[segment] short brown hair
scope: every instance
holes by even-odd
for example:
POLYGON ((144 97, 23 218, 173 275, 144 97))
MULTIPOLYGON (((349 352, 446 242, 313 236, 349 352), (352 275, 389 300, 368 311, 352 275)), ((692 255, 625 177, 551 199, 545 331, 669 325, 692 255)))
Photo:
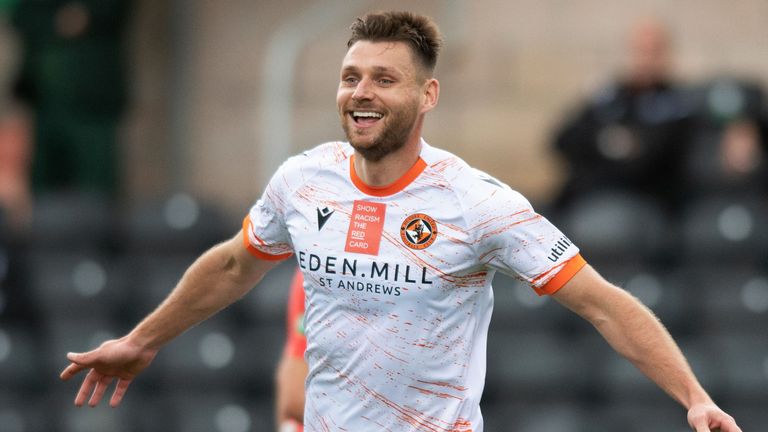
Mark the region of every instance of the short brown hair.
POLYGON ((348 49, 355 43, 362 40, 376 42, 383 41, 407 43, 424 67, 432 73, 436 64, 439 51, 442 45, 442 39, 439 29, 431 18, 404 11, 392 11, 390 12, 373 12, 357 19, 351 26, 352 34, 347 44, 348 49))

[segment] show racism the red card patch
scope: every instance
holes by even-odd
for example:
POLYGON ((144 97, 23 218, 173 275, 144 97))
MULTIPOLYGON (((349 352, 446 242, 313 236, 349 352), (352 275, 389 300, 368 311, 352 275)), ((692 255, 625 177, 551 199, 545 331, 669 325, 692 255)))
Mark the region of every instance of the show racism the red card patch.
POLYGON ((353 207, 345 245, 345 251, 348 252, 378 255, 384 224, 386 209, 386 204, 369 202, 367 201, 357 200, 353 202, 353 207))

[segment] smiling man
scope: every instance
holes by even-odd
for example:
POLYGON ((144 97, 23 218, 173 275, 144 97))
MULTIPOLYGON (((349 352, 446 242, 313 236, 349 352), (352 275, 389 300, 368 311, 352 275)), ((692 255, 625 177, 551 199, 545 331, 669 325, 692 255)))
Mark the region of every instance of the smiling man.
POLYGON ((337 101, 343 128, 351 145, 363 160, 378 163, 386 156, 395 154, 410 142, 414 148, 414 138, 418 138, 424 119, 423 115, 437 104, 439 89, 438 81, 430 76, 434 68, 439 41, 437 33, 428 38, 430 46, 424 48, 435 49, 435 55, 423 59, 415 54, 409 45, 397 41, 375 42, 366 39, 370 30, 361 25, 360 30, 349 42, 349 50, 343 61, 337 101))
POLYGON ((259 201, 252 207, 240 234, 206 252, 192 265, 166 300, 129 334, 87 353, 67 355, 71 363, 60 375, 66 380, 82 370, 89 370, 74 403, 97 405, 114 379, 118 381, 110 403, 118 405, 135 376, 150 364, 159 349, 173 338, 246 294, 276 262, 294 255, 304 276, 307 377, 304 418, 306 431, 379 431, 482 432, 483 421, 479 405, 484 385, 487 334, 493 303, 491 281, 496 270, 524 279, 538 294, 551 296, 592 323, 607 341, 688 410, 688 421, 697 432, 719 427, 726 432, 740 432, 733 419, 718 408, 701 387, 676 344, 650 311, 624 291, 606 282, 581 256, 577 247, 546 219, 536 213, 524 197, 488 175, 474 169, 454 155, 426 144, 421 135, 425 115, 437 105, 440 85, 432 75, 441 43, 438 29, 430 19, 404 12, 372 13, 356 20, 341 68, 337 107, 348 142, 326 143, 286 161, 276 172, 259 201))

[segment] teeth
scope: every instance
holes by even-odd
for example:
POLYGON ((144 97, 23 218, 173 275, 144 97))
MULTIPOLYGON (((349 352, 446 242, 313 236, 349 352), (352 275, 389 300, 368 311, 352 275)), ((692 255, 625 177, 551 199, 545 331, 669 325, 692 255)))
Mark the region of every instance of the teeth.
POLYGON ((379 118, 383 118, 382 114, 374 112, 362 112, 356 111, 351 114, 355 117, 362 117, 379 118))

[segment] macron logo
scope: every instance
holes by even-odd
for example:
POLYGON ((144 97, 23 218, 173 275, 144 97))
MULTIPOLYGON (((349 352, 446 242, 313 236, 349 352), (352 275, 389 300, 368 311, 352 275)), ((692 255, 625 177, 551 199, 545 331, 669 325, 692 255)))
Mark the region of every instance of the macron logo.
POLYGON ((321 210, 318 206, 317 210, 318 226, 318 231, 320 231, 331 216, 335 211, 325 207, 321 210))

